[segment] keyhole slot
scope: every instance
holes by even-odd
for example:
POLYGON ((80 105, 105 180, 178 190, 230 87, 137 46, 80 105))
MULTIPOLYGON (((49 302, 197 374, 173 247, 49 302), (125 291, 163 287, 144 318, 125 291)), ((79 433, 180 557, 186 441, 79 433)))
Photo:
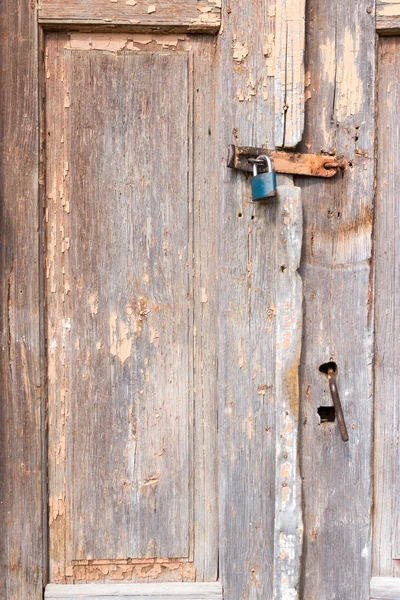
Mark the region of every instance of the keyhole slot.
POLYGON ((318 414, 320 418, 320 423, 322 424, 327 423, 331 423, 335 422, 336 416, 335 410, 334 406, 320 406, 318 409, 318 414))
POLYGON ((336 363, 337 362, 331 361, 320 365, 319 370, 319 371, 327 376, 332 370, 336 375, 338 372, 338 367, 336 363))

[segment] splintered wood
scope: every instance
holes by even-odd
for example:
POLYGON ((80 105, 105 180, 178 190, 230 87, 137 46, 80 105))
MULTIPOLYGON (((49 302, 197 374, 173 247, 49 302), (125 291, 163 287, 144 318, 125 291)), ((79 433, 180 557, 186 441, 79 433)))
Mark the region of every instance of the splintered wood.
POLYGON ((278 0, 276 7, 275 71, 275 146, 280 147, 292 148, 301 142, 304 128, 304 79, 305 25, 305 0, 278 0))
POLYGON ((277 243, 277 261, 278 283, 276 318, 276 388, 277 398, 276 411, 277 415, 276 448, 275 534, 274 575, 274 600, 294 600, 299 598, 303 533, 301 498, 301 482, 298 445, 299 427, 299 367, 301 351, 302 329, 302 282, 298 270, 300 263, 302 240, 302 209, 300 188, 288 185, 281 186, 277 190, 279 215, 277 243))

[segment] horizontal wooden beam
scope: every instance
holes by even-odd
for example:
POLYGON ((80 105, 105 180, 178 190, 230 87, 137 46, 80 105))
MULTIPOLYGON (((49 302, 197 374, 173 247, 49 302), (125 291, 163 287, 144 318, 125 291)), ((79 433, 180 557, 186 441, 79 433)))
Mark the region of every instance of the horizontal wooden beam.
POLYGON ((390 577, 374 577, 371 579, 370 592, 370 600, 400 600, 400 578, 390 577))
POLYGON ((70 0, 66 2, 62 0, 42 0, 39 4, 39 21, 42 25, 51 27, 96 26, 128 26, 133 29, 144 30, 153 30, 177 32, 187 31, 207 33, 217 33, 221 23, 221 0, 171 0, 167 3, 160 0, 70 0))
POLYGON ((377 0, 376 7, 376 25, 377 31, 381 34, 394 34, 400 32, 400 0, 377 0))
POLYGON ((82 598, 89 600, 112 600, 115 598, 122 598, 125 600, 167 600, 222 600, 222 587, 220 583, 158 583, 123 584, 119 583, 115 584, 101 584, 97 583, 89 584, 75 584, 71 585, 57 584, 50 584, 46 586, 45 595, 45 600, 68 600, 82 598))

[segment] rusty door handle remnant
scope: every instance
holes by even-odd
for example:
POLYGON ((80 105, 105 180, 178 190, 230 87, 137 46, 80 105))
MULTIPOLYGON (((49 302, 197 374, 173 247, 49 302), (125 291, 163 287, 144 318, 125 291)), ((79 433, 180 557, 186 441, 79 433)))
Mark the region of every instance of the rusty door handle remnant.
POLYGON ((261 155, 267 155, 273 162, 274 170, 279 173, 286 174, 310 176, 329 178, 334 177, 339 171, 343 170, 347 167, 347 163, 341 160, 339 161, 331 156, 312 154, 306 154, 282 151, 270 151, 263 148, 239 147, 232 144, 229 147, 227 167, 251 173, 253 170, 253 165, 250 159, 255 158, 261 155))
POLYGON ((344 442, 347 442, 349 439, 348 433, 344 417, 341 403, 337 387, 337 372, 334 368, 330 368, 327 374, 329 385, 330 390, 337 418, 341 437, 344 442))

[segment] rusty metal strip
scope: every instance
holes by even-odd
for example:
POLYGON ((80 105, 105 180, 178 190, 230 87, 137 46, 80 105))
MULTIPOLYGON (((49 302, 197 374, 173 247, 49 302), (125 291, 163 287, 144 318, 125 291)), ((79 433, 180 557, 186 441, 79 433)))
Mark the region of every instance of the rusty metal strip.
POLYGON ((277 192, 279 221, 277 225, 277 254, 278 288, 276 323, 277 340, 276 363, 276 479, 274 565, 274 600, 297 600, 299 596, 299 587, 301 572, 301 561, 303 538, 303 528, 301 498, 301 483, 298 446, 299 414, 299 384, 298 371, 301 351, 302 329, 302 281, 298 271, 300 260, 302 241, 302 216, 301 189, 292 185, 278 186, 277 192))
POLYGON ((347 166, 346 162, 331 156, 312 154, 306 154, 282 151, 271 151, 264 148, 242 147, 238 147, 234 145, 229 145, 227 167, 247 172, 252 172, 253 168, 252 164, 247 159, 265 154, 270 157, 273 162, 274 169, 277 173, 328 178, 334 177, 339 171, 344 170, 347 166))

